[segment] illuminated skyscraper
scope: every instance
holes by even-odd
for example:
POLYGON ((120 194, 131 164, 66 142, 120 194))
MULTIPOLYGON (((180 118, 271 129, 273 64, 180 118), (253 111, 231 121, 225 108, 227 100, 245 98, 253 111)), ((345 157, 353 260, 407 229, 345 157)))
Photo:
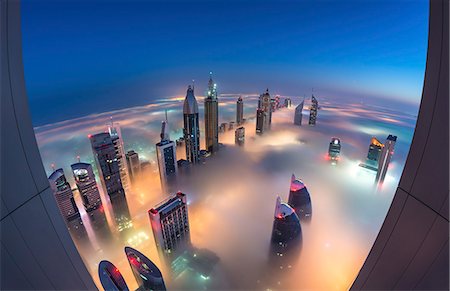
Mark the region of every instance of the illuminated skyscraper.
POLYGON ((235 130, 235 144, 241 146, 243 146, 245 142, 245 129, 244 127, 240 127, 235 130))
POLYGON ((298 216, 303 219, 310 219, 312 214, 312 208, 310 195, 302 180, 296 179, 294 173, 291 178, 291 182, 289 196, 288 203, 295 211, 298 216))
POLYGON ((295 109, 294 120, 294 124, 297 125, 301 125, 302 123, 302 113, 304 105, 304 99, 295 109))
POLYGON ((280 197, 278 196, 276 200, 276 205, 275 209, 273 227, 271 241, 273 246, 277 248, 279 253, 283 254, 284 251, 289 249, 293 245, 295 241, 301 237, 301 227, 299 218, 295 212, 293 208, 286 203, 282 202, 280 197))
POLYGON ((314 126, 316 123, 318 107, 318 102, 316 98, 312 95, 310 111, 309 121, 309 125, 314 126))
POLYGON ((117 162, 119 167, 120 175, 123 187, 123 188, 127 189, 129 182, 128 169, 127 167, 125 154, 122 136, 120 127, 118 123, 113 123, 112 118, 108 127, 108 131, 110 135, 116 151, 117 162))
POLYGON ((97 168, 104 191, 108 194, 110 198, 116 196, 124 196, 125 194, 122 184, 118 160, 119 156, 114 143, 109 133, 101 133, 89 136, 97 168))
POLYGON ((133 182, 139 177, 141 170, 140 162, 139 159, 139 155, 133 150, 131 150, 127 152, 126 157, 126 162, 128 170, 128 172, 131 182, 133 182))
POLYGON ((256 114, 256 134, 262 135, 264 132, 264 127, 266 116, 265 112, 262 109, 258 108, 256 114))
POLYGON ((102 203, 92 167, 92 164, 77 162, 79 163, 72 164, 71 167, 75 181, 81 197, 83 201, 83 204, 87 212, 90 212, 100 207, 102 203))
POLYGON ((372 170, 377 171, 378 169, 378 163, 381 152, 384 146, 377 138, 373 137, 372 137, 367 156, 365 164, 365 167, 372 170))
POLYGON ((190 85, 187 90, 187 94, 184 103, 183 111, 184 119, 184 127, 183 131, 184 135, 186 151, 186 159, 190 162, 194 164, 199 163, 200 139, 199 119, 198 112, 198 105, 196 99, 194 95, 194 90, 190 85))
POLYGON ((239 97, 236 104, 237 105, 236 112, 236 121, 238 125, 241 125, 243 122, 243 113, 244 109, 243 104, 243 100, 241 96, 239 96, 239 97))
POLYGON ((286 108, 290 108, 292 106, 292 102, 290 98, 286 97, 285 100, 285 106, 286 108))
POLYGON ((337 138, 333 137, 329 145, 328 155, 330 159, 334 161, 338 160, 340 155, 341 145, 339 138, 337 138))
POLYGON ((259 109, 262 109, 265 115, 264 120, 264 131, 270 130, 272 118, 272 111, 271 98, 268 89, 264 92, 264 93, 260 95, 259 102, 259 109))
POLYGON ((123 277, 118 268, 108 261, 104 260, 99 263, 98 270, 100 281, 104 290, 113 291, 130 291, 123 277))
POLYGON ((205 114, 205 136, 206 148, 209 152, 213 153, 218 150, 218 109, 217 88, 215 84, 212 79, 212 72, 210 72, 210 78, 208 82, 208 89, 207 94, 205 100, 205 106, 204 110, 205 114))
POLYGON ((383 182, 385 178, 394 151, 395 143, 396 145, 397 136, 389 135, 387 138, 382 151, 380 157, 378 161, 378 168, 377 172, 376 179, 379 182, 383 182))
POLYGON ((76 205, 72 191, 70 185, 67 181, 62 168, 61 168, 54 171, 48 178, 50 186, 54 193, 55 198, 60 211, 66 222, 73 220, 80 217, 79 211, 76 205))
POLYGON ((125 253, 126 255, 136 281, 139 287, 138 290, 166 291, 166 289, 161 271, 159 269, 153 262, 144 255, 138 251, 130 247, 125 247, 125 253))
POLYGON ((171 141, 168 132, 169 131, 167 118, 166 116, 166 121, 162 121, 161 135, 160 133, 161 141, 156 144, 156 151, 157 155, 158 167, 160 175, 161 184, 163 189, 167 190, 167 186, 173 182, 176 176, 178 170, 176 154, 176 149, 175 142, 171 141))
POLYGON ((183 248, 190 246, 190 234, 186 196, 185 194, 178 192, 177 194, 167 199, 148 212, 151 224, 156 245, 162 255, 169 255, 185 249, 183 248))

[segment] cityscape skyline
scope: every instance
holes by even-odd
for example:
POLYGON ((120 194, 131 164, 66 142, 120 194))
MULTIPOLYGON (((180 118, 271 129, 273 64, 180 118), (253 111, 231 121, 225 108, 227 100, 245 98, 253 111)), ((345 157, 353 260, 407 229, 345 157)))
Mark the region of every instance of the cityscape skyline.
MULTIPOLYGON (((410 1, 406 6, 396 2, 314 2, 302 1, 279 4, 268 2, 256 6, 250 1, 232 3, 228 5, 218 2, 208 5, 197 3, 132 2, 118 17, 119 3, 112 3, 105 8, 101 1, 89 3, 92 14, 85 15, 81 26, 77 12, 87 3, 67 1, 57 3, 31 0, 23 3, 23 33, 25 73, 33 120, 35 126, 92 114, 107 111, 152 103, 159 99, 181 95, 191 80, 202 80, 208 71, 215 71, 221 93, 243 94, 259 94, 261 87, 270 87, 272 93, 287 96, 308 96, 314 87, 318 96, 332 96, 342 102, 350 98, 367 101, 389 100, 417 105, 419 101, 425 62, 427 29, 426 24, 428 7, 426 1, 410 1), (186 13, 197 20, 184 23, 182 30, 178 24, 186 13), (127 37, 116 39, 115 35, 124 35, 125 28, 127 37), (203 41, 206 36, 213 37, 212 41, 203 41), (257 20, 264 14, 264 23, 257 20), (235 17, 235 21, 229 22, 228 17, 235 17), (104 105, 104 97, 111 101, 104 105), (173 39, 166 39, 164 32, 173 39), (313 20, 320 17, 320 23, 313 20), (51 31, 48 35, 42 31, 51 31)), ((199 81, 197 85, 197 96, 205 96, 207 83, 199 81)))

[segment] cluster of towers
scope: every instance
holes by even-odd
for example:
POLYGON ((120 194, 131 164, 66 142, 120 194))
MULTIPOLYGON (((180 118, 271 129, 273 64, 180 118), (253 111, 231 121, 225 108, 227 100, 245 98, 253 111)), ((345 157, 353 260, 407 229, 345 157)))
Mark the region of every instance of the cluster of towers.
MULTIPOLYGON (((311 100, 310 112, 309 116, 309 120, 308 125, 313 126, 316 124, 317 114, 319 107, 318 101, 314 95, 312 95, 311 100)), ((297 125, 302 125, 303 112, 304 104, 304 99, 295 109, 294 120, 294 124, 297 125)))

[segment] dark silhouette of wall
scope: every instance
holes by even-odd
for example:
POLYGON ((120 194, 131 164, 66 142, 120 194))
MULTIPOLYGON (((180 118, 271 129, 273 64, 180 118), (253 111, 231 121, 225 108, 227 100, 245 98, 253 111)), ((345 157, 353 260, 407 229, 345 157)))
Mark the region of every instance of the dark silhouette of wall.
POLYGON ((379 234, 359 274, 353 284, 352 289, 402 289, 406 290, 419 289, 448 290, 449 286, 449 145, 449 0, 430 0, 429 38, 425 77, 421 103, 416 127, 410 151, 394 198, 379 234))
POLYGON ((1 243, 0 290, 22 289, 54 289, 58 290, 71 289, 96 289, 94 284, 69 234, 55 201, 46 176, 36 142, 29 112, 23 72, 21 35, 20 1, 0 0, 1 57, 1 179, 1 213, 0 239, 1 243))

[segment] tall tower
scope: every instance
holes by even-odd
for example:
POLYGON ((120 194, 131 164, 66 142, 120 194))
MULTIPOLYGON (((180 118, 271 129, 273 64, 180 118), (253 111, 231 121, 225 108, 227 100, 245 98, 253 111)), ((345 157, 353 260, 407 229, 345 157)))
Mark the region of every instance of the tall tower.
POLYGON ((123 188, 118 160, 119 156, 112 138, 109 133, 101 133, 89 136, 94 156, 102 185, 105 191, 109 196, 111 198, 115 196, 124 196, 125 192, 123 188))
POLYGON ((186 151, 186 159, 190 162, 195 164, 199 162, 200 142, 199 115, 198 117, 198 105, 196 99, 194 95, 194 90, 190 85, 187 90, 187 94, 184 103, 183 111, 184 119, 184 127, 183 131, 184 135, 186 151))
POLYGON ((295 108, 294 123, 296 125, 302 125, 302 113, 304 105, 304 100, 295 108))
POLYGON ((259 104, 259 108, 262 109, 265 115, 264 120, 264 131, 269 130, 270 130, 272 118, 272 110, 271 99, 268 88, 264 93, 260 95, 259 104))
POLYGON ((162 122, 161 135, 160 133, 161 141, 156 144, 156 152, 157 156, 158 166, 162 188, 165 189, 175 178, 178 171, 175 142, 170 140, 168 132, 169 131, 167 118, 166 116, 166 120, 162 122))
POLYGON ((129 177, 131 182, 133 182, 139 177, 141 170, 140 162, 138 153, 137 153, 133 150, 131 150, 126 153, 126 162, 127 166, 128 174, 129 177))
POLYGON ((245 142, 245 129, 244 127, 240 127, 235 130, 235 144, 241 146, 243 146, 245 142))
POLYGON ((88 213, 100 207, 102 204, 94 173, 91 164, 79 162, 71 165, 72 172, 80 195, 82 198, 84 207, 88 213))
POLYGON ((243 101, 242 96, 239 96, 239 97, 236 104, 236 123, 239 125, 243 124, 243 101))
POLYGON ((61 168, 54 171, 48 178, 50 186, 54 193, 55 198, 60 211, 67 223, 68 222, 75 219, 80 217, 79 211, 76 205, 72 191, 70 185, 67 181, 62 168, 61 168))
POLYGON ((210 77, 208 83, 208 89, 207 94, 205 100, 205 106, 204 110, 205 118, 205 134, 206 148, 209 152, 213 153, 218 150, 218 109, 217 88, 216 84, 212 81, 212 72, 210 72, 210 77))
POLYGON ((127 167, 125 154, 122 136, 120 127, 118 123, 114 123, 111 117, 111 121, 108 127, 108 131, 110 135, 115 148, 117 157, 117 161, 119 168, 122 184, 126 190, 129 184, 128 168, 127 167))
POLYGON ((264 126, 266 118, 266 115, 263 109, 258 108, 256 114, 256 134, 261 135, 264 133, 264 126))
POLYGON ((167 199, 155 207, 149 210, 148 212, 155 241, 158 250, 161 254, 166 256, 183 250, 190 245, 190 232, 187 205, 186 194, 180 192, 167 199))
POLYGON ((294 174, 292 174, 290 188, 288 203, 294 210, 299 217, 303 219, 310 219, 312 214, 312 208, 310 195, 304 183, 300 180, 296 178, 294 174))
POLYGON ((130 247, 125 247, 125 253, 126 255, 136 281, 139 287, 138 290, 144 290, 165 291, 166 289, 161 271, 159 269, 152 261, 140 252, 130 247))
POLYGON ((376 178, 377 181, 381 183, 384 181, 390 162, 393 154, 395 145, 396 144, 397 136, 389 135, 387 138, 382 151, 380 157, 378 161, 378 168, 376 178))
POLYGON ((295 244, 294 242, 301 237, 301 227, 299 218, 295 212, 293 208, 286 203, 282 202, 280 197, 278 196, 276 200, 276 203, 271 241, 273 246, 277 248, 277 253, 283 254, 283 252, 288 250, 295 244))
POLYGON ((379 162, 379 158, 384 147, 384 146, 376 137, 372 137, 371 142, 369 146, 368 152, 366 160, 366 166, 370 169, 377 171, 379 162))
POLYGON ((314 126, 316 123, 318 107, 318 102, 316 98, 312 95, 310 111, 309 121, 309 125, 314 126))

